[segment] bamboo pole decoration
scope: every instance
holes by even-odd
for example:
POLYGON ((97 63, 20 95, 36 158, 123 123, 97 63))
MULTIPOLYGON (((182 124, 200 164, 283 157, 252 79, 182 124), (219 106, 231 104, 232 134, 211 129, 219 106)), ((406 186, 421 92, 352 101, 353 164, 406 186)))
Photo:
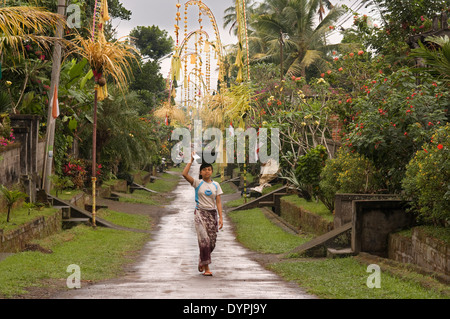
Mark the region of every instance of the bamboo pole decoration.
POLYGON ((247 62, 247 71, 248 81, 250 81, 250 66, 249 53, 248 34, 247 20, 246 13, 246 7, 245 0, 242 0, 243 10, 244 28, 244 34, 246 42, 246 46, 247 62))
POLYGON ((95 0, 94 9, 93 19, 92 36, 92 41, 96 40, 95 39, 96 20, 97 13, 98 1, 99 0, 95 0))
POLYGON ((180 9, 181 5, 179 1, 179 0, 178 1, 176 5, 177 9, 176 16, 175 20, 176 20, 175 28, 176 40, 176 45, 177 49, 179 45, 179 28, 180 30, 179 23, 180 19, 181 21, 181 16, 180 9))
MULTIPOLYGON (((189 81, 187 73, 188 67, 188 58, 187 60, 188 47, 187 42, 184 47, 184 57, 185 55, 184 64, 184 81, 185 99, 186 107, 188 107, 189 95, 189 81)), ((188 31, 187 20, 187 16, 188 12, 187 9, 188 7, 186 3, 185 7, 184 16, 184 38, 186 39, 188 31)))
POLYGON ((95 87, 94 99, 93 122, 92 153, 92 179, 91 177, 92 183, 92 222, 94 229, 96 226, 96 146, 97 124, 97 109, 98 91, 98 87, 95 87))

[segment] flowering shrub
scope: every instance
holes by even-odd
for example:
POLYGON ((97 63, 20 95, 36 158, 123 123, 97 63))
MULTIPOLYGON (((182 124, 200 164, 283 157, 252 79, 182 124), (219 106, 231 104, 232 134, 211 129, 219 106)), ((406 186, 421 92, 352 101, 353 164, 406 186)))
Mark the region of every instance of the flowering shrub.
POLYGON ((10 120, 8 116, 2 117, 0 114, 0 146, 7 146, 13 143, 14 143, 15 138, 13 133, 13 129, 10 126, 10 120))
POLYGON ((418 213, 420 218, 424 221, 433 223, 435 225, 448 226, 450 223, 450 124, 447 124, 436 129, 430 141, 422 146, 422 149, 418 150, 413 158, 407 166, 405 177, 402 182, 406 195, 412 202, 411 206, 414 211, 418 213))
POLYGON ((314 148, 312 148, 304 155, 299 158, 297 165, 296 172, 296 176, 298 181, 301 188, 302 194, 305 199, 309 200, 313 197, 318 196, 319 192, 319 187, 320 175, 323 168, 328 157, 326 148, 322 145, 319 145, 314 148))
POLYGON ((85 168, 85 163, 81 160, 70 158, 67 164, 64 165, 63 169, 63 173, 70 178, 72 182, 77 189, 79 189, 83 188, 86 180, 87 174, 87 172, 85 168))
POLYGON ((382 175, 385 183, 385 188, 391 192, 401 192, 401 182, 405 173, 405 167, 415 152, 420 149, 425 142, 430 140, 434 128, 444 125, 448 120, 448 110, 450 106, 450 95, 445 86, 425 74, 417 76, 408 69, 402 69, 388 76, 381 73, 377 74, 360 89, 365 93, 346 102, 348 105, 341 119, 344 123, 344 129, 342 133, 343 143, 352 151, 361 154, 372 160, 376 167, 382 175), (420 78, 420 84, 416 83, 420 78))
POLYGON ((9 137, 0 136, 0 146, 6 146, 11 144, 14 143, 15 138, 13 134, 13 129, 11 129, 9 135, 9 137))
POLYGON ((347 148, 342 148, 336 153, 336 157, 332 159, 328 159, 320 175, 320 184, 319 182, 321 196, 319 198, 331 211, 334 210, 334 199, 336 193, 373 193, 378 190, 379 179, 377 171, 372 162, 363 155, 356 153, 351 153, 347 148))
POLYGON ((251 119, 255 127, 262 126, 268 128, 279 128, 280 132, 281 155, 280 164, 282 169, 288 171, 296 168, 300 156, 306 153, 317 145, 323 145, 327 148, 327 138, 331 138, 331 132, 328 123, 329 109, 327 106, 327 101, 330 94, 329 85, 323 78, 312 78, 308 84, 304 77, 289 76, 286 80, 272 79, 264 83, 263 89, 255 91, 256 95, 253 99, 252 103, 257 116, 251 119))

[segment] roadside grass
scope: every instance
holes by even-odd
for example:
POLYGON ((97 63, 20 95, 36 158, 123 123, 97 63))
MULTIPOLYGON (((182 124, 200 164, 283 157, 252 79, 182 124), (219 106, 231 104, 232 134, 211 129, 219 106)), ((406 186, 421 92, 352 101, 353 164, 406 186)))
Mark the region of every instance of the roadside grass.
POLYGON ((159 176, 160 178, 161 179, 157 179, 152 183, 148 182, 145 186, 145 187, 158 192, 164 193, 172 191, 177 185, 179 181, 180 177, 179 175, 175 175, 167 173, 163 173, 159 176))
POLYGON ((220 185, 225 196, 227 194, 232 194, 236 192, 236 187, 230 184, 232 183, 229 182, 227 183, 221 183, 220 185))
POLYGON ((158 192, 157 194, 145 191, 146 190, 136 190, 130 194, 125 194, 119 199, 121 202, 146 204, 155 206, 160 205, 165 205, 169 204, 171 199, 165 195, 174 190, 178 184, 180 178, 179 175, 175 175, 167 173, 164 173, 159 176, 161 178, 154 181, 155 182, 150 182, 143 186, 149 189, 158 192))
POLYGON ((67 271, 67 267, 72 264, 80 265, 82 282, 103 280, 116 277, 120 275, 124 266, 132 262, 143 245, 149 238, 149 234, 109 229, 101 227, 95 228, 82 225, 33 242, 52 251, 51 255, 33 251, 17 253, 6 258, 0 264, 0 296, 7 298, 13 298, 18 295, 27 293, 26 287, 38 287, 45 286, 44 281, 49 279, 58 280, 64 280, 70 275, 67 271))
MULTIPOLYGON (((0 262, 0 298, 16 298, 27 293, 27 288, 48 286, 48 281, 58 281, 62 287, 68 277, 67 266, 74 264, 80 266, 82 286, 88 282, 104 280, 117 277, 121 275, 125 266, 135 261, 141 248, 150 238, 150 234, 118 230, 101 227, 94 228, 84 225, 80 225, 48 237, 30 242, 53 252, 48 254, 37 251, 25 251, 16 253, 7 257, 0 262)), ((138 190, 130 194, 124 194, 128 197, 124 201, 144 203, 151 205, 161 205, 169 202, 166 192, 172 191, 178 182, 180 176, 164 173, 161 178, 148 186, 160 193, 156 194, 138 190)), ((98 209, 97 216, 121 226, 138 229, 151 229, 151 217, 137 214, 128 214, 108 209, 98 209)), ((31 212, 31 219, 26 208, 14 209, 11 215, 11 221, 7 227, 16 228, 22 221, 22 217, 29 221, 33 220, 37 215, 50 214, 56 213, 54 208, 31 212)), ((0 218, 4 216, 6 225, 6 213, 0 214, 0 218)), ((6 228, 0 220, 0 229, 6 228)))
MULTIPOLYGON (((386 272, 381 269, 380 276, 380 288, 369 288, 367 282, 370 278, 371 272, 367 272, 367 265, 359 262, 353 257, 345 258, 309 260, 284 261, 270 265, 268 268, 279 274, 287 280, 296 282, 308 292, 321 298, 330 299, 448 299, 449 297, 447 288, 447 295, 431 289, 424 288, 418 281, 411 278, 399 277, 386 272)), ((416 277, 424 277, 417 273, 416 277)))
MULTIPOLYGON (((448 299, 450 295, 449 287, 438 282, 434 279, 417 273, 407 272, 397 275, 381 266, 381 288, 368 288, 367 281, 372 272, 367 272, 367 264, 359 261, 354 257, 332 259, 322 258, 292 258, 282 259, 278 262, 265 266, 287 280, 296 282, 309 293, 325 299, 448 299)), ((228 213, 235 226, 237 239, 245 246, 252 250, 262 253, 282 254, 311 239, 311 237, 293 235, 286 232, 268 220, 260 208, 243 211, 235 211, 228 213)))
POLYGON ((308 236, 300 236, 288 233, 283 230, 268 220, 259 208, 254 209, 230 212, 228 215, 232 220, 236 227, 237 235, 237 239, 246 246, 251 249, 263 253, 270 253, 274 254, 283 253, 293 249, 313 238, 308 236))
POLYGON ((96 212, 98 217, 113 223, 117 225, 135 229, 148 230, 150 227, 150 217, 145 215, 133 214, 128 214, 119 212, 109 209, 100 209, 96 212))
POLYGON ((46 217, 47 216, 52 216, 56 213, 57 209, 53 208, 43 208, 39 210, 34 209, 29 213, 27 208, 19 207, 11 210, 10 217, 10 221, 8 224, 6 221, 7 217, 7 213, 0 213, 0 230, 3 230, 5 234, 9 231, 16 229, 20 226, 28 222, 32 221, 38 217, 42 216, 46 217))
MULTIPOLYGON (((225 203, 226 207, 232 208, 237 207, 244 204, 244 202, 245 198, 243 197, 240 198, 235 200, 231 200, 225 203)), ((249 198, 247 198, 247 203, 249 200, 249 198)))
POLYGON ((158 194, 153 194, 148 192, 144 190, 135 190, 133 193, 129 194, 123 194, 119 199, 120 202, 131 203, 138 203, 156 206, 156 205, 160 204, 160 202, 161 198, 154 196, 158 194))
MULTIPOLYGON (((57 199, 58 198, 64 200, 69 200, 73 198, 75 196, 82 193, 83 192, 82 190, 72 189, 65 189, 58 193, 57 199)), ((50 192, 51 195, 56 196, 56 190, 54 189, 53 188, 50 192)))
POLYGON ((296 195, 287 195, 289 196, 284 196, 282 199, 301 207, 305 210, 320 216, 328 221, 332 222, 334 218, 332 212, 330 212, 328 208, 320 201, 316 202, 317 201, 308 201, 303 198, 301 198, 296 195))

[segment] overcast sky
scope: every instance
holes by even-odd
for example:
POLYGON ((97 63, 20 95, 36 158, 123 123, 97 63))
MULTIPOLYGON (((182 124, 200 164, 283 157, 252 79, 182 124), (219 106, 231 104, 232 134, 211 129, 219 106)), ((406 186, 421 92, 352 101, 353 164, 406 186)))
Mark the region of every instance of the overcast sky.
MULTIPOLYGON (((131 30, 138 26, 150 26, 155 25, 164 30, 175 40, 175 20, 177 8, 176 9, 177 0, 121 0, 124 7, 132 12, 130 21, 119 20, 117 19, 113 20, 113 25, 117 27, 118 37, 127 36, 131 30)), ((235 5, 235 0, 203 0, 203 3, 209 7, 216 19, 218 26, 221 40, 223 45, 232 44, 236 43, 237 39, 233 36, 229 34, 229 28, 225 29, 223 27, 224 10, 229 7, 235 5)), ((198 7, 194 6, 190 6, 188 10, 188 32, 197 30, 199 26, 198 21, 198 7)), ((179 24, 180 28, 180 42, 184 37, 184 5, 188 0, 180 0, 181 7, 180 10, 182 19, 179 24)), ((202 23, 205 31, 212 37, 215 35, 209 19, 204 18, 202 23)), ((331 2, 337 5, 346 4, 356 10, 355 4, 359 2, 358 0, 336 0, 331 2)), ((170 59, 161 62, 161 73, 166 77, 170 67, 170 59)), ((339 37, 334 37, 334 43, 339 42, 339 37)), ((354 19, 350 18, 346 25, 351 24, 354 19)))
MULTIPOLYGON (((124 7, 132 12, 131 21, 123 21, 115 20, 114 25, 118 26, 118 30, 119 36, 127 35, 131 30, 137 26, 149 26, 156 25, 161 29, 168 31, 169 35, 175 38, 174 28, 175 22, 177 0, 121 0, 124 7)), ((236 0, 203 0, 203 3, 210 8, 217 21, 218 26, 220 29, 220 35, 224 44, 234 43, 234 38, 230 36, 228 31, 223 29, 223 22, 224 10, 234 4, 236 0)), ((180 23, 181 31, 183 31, 184 25, 184 6, 185 0, 181 0, 180 3, 182 5, 180 9, 182 20, 180 23)), ((188 11, 190 17, 198 13, 198 7, 190 6, 188 11)), ((203 23, 205 30, 211 30, 209 19, 203 19, 203 23)), ((194 20, 190 18, 191 26, 193 28, 194 20)))

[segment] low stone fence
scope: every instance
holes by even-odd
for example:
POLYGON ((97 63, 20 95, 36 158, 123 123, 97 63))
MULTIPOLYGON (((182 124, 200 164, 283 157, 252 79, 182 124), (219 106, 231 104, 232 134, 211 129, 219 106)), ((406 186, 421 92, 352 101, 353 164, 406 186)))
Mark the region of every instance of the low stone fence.
POLYGON ((400 262, 414 264, 431 271, 435 272, 439 272, 450 276, 450 245, 440 240, 431 237, 418 227, 412 228, 412 236, 408 237, 398 233, 390 234, 388 244, 389 258, 400 262))
POLYGON ((312 233, 316 235, 321 235, 327 233, 333 229, 333 222, 329 222, 321 217, 306 210, 288 201, 281 198, 280 203, 280 217, 288 223, 293 226, 306 232, 312 233))
POLYGON ((38 217, 34 220, 23 225, 15 230, 4 233, 4 231, 0 229, 0 252, 4 252, 13 253, 21 251, 26 247, 26 244, 35 239, 40 239, 59 232, 62 230, 62 211, 58 210, 54 215, 45 217, 44 216, 38 217))

